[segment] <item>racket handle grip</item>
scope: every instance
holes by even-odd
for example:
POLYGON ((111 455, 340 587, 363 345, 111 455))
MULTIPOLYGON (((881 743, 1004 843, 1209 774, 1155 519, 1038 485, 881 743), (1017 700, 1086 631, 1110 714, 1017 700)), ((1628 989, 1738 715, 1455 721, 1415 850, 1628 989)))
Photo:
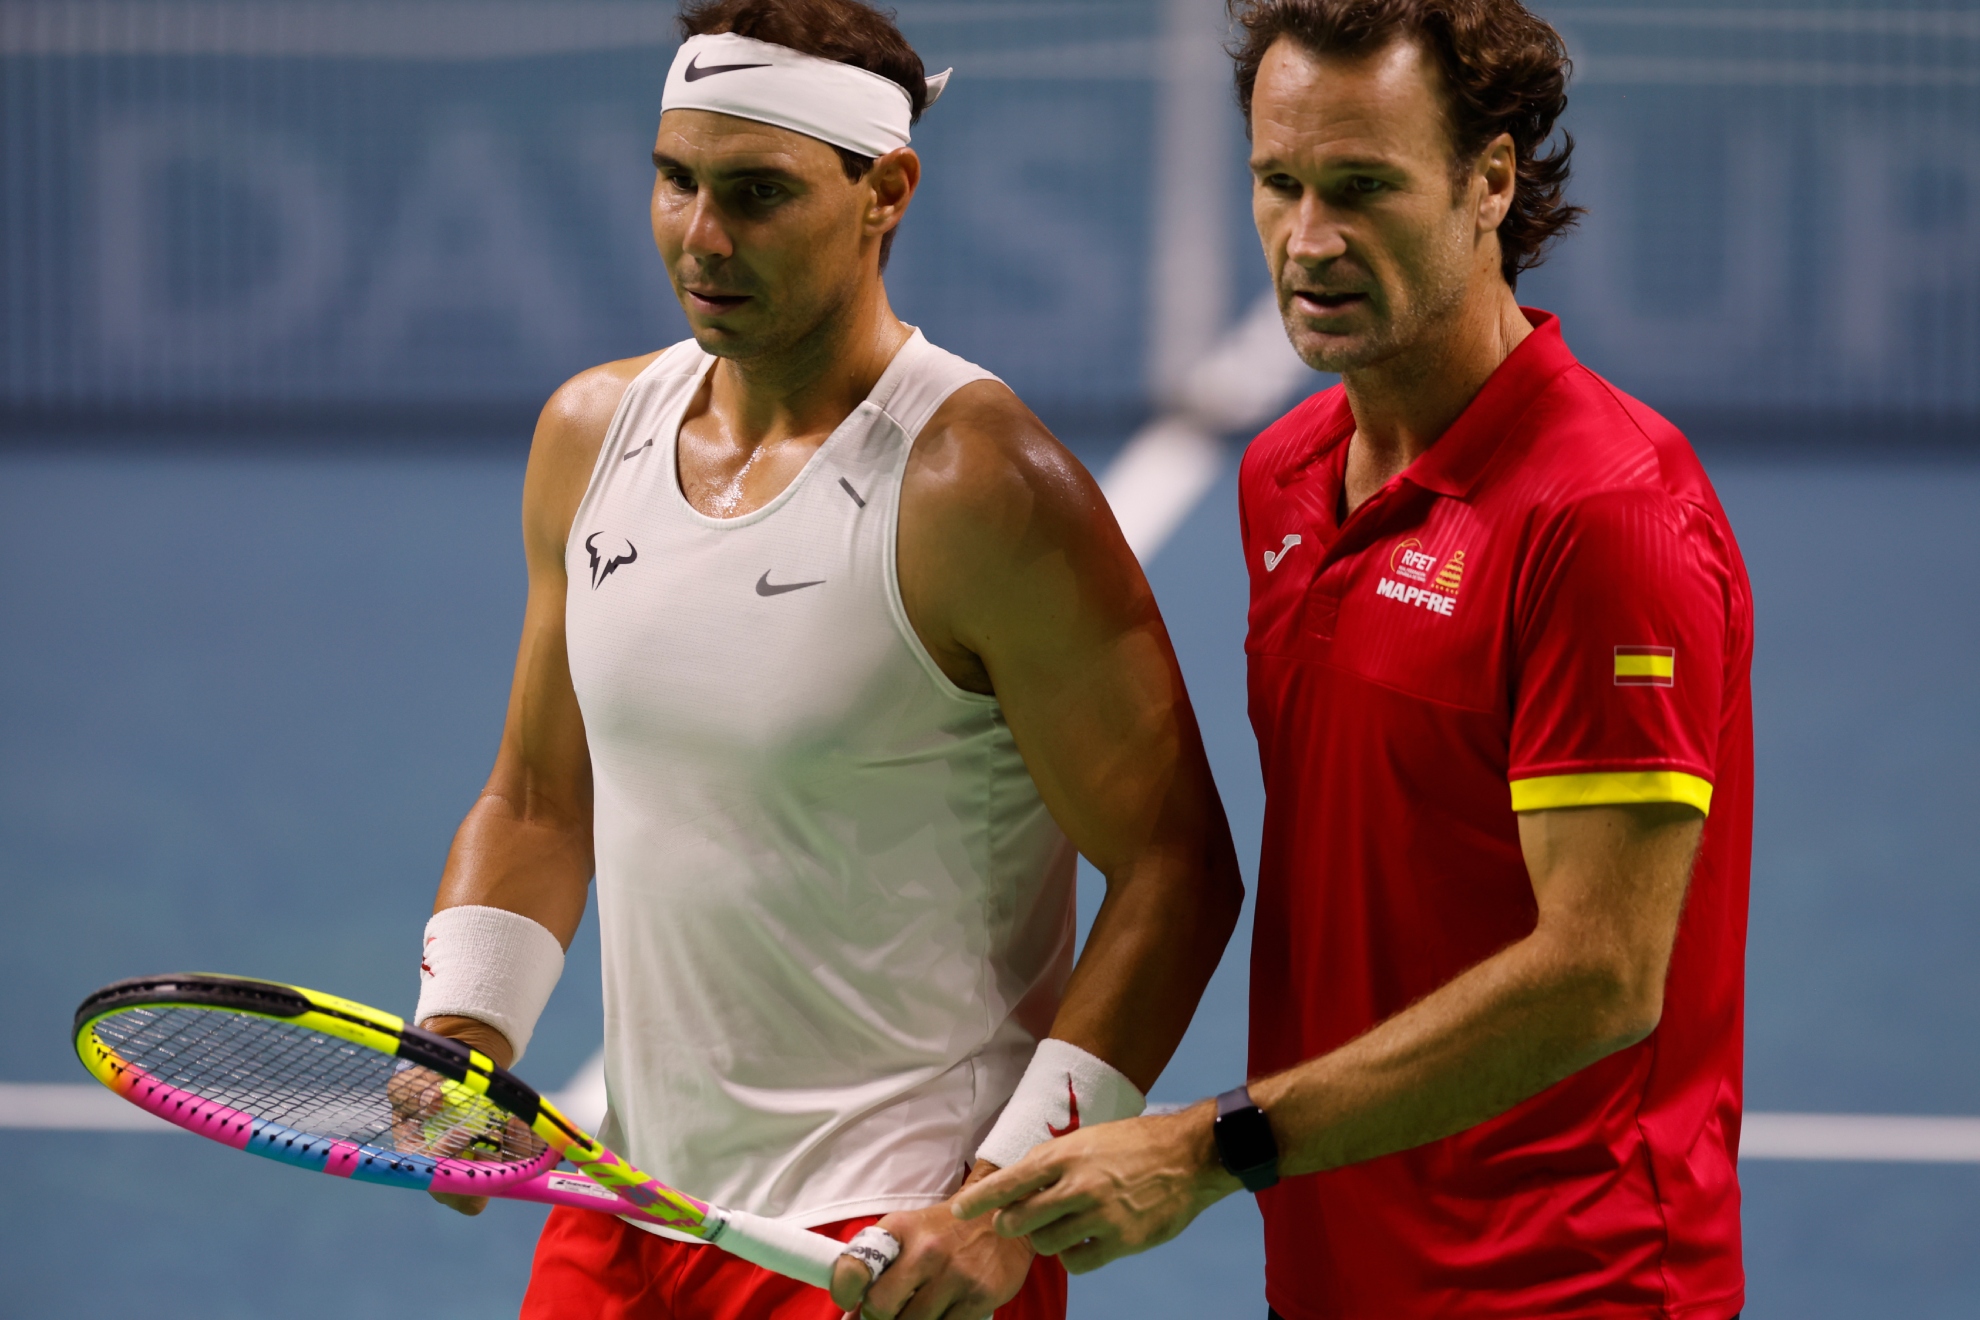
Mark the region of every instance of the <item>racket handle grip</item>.
POLYGON ((771 1271, 828 1290, 836 1261, 845 1251, 846 1245, 816 1232, 738 1210, 725 1210, 725 1227, 710 1241, 725 1251, 771 1271))

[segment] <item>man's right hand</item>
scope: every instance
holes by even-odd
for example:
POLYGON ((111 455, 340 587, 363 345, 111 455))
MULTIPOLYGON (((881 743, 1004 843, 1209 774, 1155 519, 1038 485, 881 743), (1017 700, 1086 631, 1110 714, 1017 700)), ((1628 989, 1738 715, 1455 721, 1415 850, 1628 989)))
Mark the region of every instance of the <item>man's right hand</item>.
POLYGON ((1151 1115, 1094 1125, 1038 1145, 1020 1162, 964 1189, 951 1203, 957 1218, 974 1218, 996 1210, 991 1222, 1000 1236, 1025 1239, 1040 1253, 1056 1255, 1071 1273, 1083 1274, 1124 1256, 1148 1250, 1176 1237, 1208 1206, 1243 1187, 1218 1160, 1213 1131, 1215 1106, 1206 1100, 1180 1113, 1151 1115))
MULTIPOLYGON (((902 1246, 899 1258, 876 1281, 863 1263, 843 1254, 836 1263, 830 1291, 835 1303, 847 1310, 843 1320, 985 1320, 1023 1288, 1035 1255, 1029 1243, 998 1236, 991 1222, 963 1223, 951 1210, 952 1202, 883 1216, 877 1226, 893 1234, 902 1246)), ((995 1166, 978 1160, 964 1186, 995 1172, 995 1166)))
MULTIPOLYGON (((428 1031, 457 1040, 486 1055, 499 1066, 506 1068, 513 1059, 513 1052, 506 1037, 494 1028, 476 1019, 454 1016, 436 1016, 417 1024, 428 1031)), ((462 1214, 472 1216, 480 1214, 488 1205, 489 1197, 430 1192, 433 1199, 462 1214)))

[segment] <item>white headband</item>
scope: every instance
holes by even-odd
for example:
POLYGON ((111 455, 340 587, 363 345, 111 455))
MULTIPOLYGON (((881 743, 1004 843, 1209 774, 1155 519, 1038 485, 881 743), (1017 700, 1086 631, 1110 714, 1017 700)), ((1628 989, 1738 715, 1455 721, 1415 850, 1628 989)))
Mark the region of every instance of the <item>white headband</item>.
MULTIPOLYGON (((818 58, 786 47, 733 34, 691 36, 678 50, 664 88, 662 109, 702 109, 783 127, 862 155, 877 157, 909 144, 912 103, 906 90, 889 78, 840 62, 818 58)), ((926 78, 929 106, 939 98, 952 69, 926 78)))

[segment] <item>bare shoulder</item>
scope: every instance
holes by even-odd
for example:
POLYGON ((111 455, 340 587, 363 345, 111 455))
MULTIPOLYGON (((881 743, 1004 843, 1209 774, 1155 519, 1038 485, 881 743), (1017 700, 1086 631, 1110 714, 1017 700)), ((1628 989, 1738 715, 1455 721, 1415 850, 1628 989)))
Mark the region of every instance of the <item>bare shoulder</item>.
POLYGON ((959 389, 931 418, 911 453, 903 487, 903 521, 929 522, 946 529, 947 549, 969 556, 1027 553, 1041 542, 1118 535, 1110 509, 1090 473, 1008 387, 996 381, 979 381, 959 389))
POLYGON ((567 380, 552 395, 540 412, 532 442, 524 495, 525 533, 532 549, 554 547, 558 556, 589 480, 614 415, 630 383, 659 356, 659 352, 597 365, 567 380))
POLYGON ((1079 638, 1140 619, 1152 608, 1146 582, 1095 479, 1007 387, 987 380, 960 389, 931 419, 914 445, 904 477, 896 553, 903 604, 926 649, 955 683, 976 692, 994 692, 996 666, 1023 665, 1022 657, 1077 651, 1079 638))

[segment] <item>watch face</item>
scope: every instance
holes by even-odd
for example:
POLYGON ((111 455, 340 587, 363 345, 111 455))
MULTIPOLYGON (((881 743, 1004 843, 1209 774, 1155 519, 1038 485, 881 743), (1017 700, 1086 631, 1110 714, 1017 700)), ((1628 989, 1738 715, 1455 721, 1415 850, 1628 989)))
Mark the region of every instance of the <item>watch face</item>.
POLYGON ((1278 1150, 1268 1120, 1245 1092, 1219 1097, 1219 1112, 1213 1127, 1213 1135, 1222 1164, 1250 1190, 1258 1191, 1277 1182, 1278 1150))

